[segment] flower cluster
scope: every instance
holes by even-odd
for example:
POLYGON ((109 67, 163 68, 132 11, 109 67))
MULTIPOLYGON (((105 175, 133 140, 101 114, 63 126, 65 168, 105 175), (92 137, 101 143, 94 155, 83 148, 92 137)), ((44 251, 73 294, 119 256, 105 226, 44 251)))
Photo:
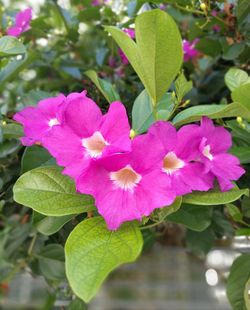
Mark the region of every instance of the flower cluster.
POLYGON ((222 191, 230 190, 233 186, 231 180, 236 180, 245 172, 239 165, 239 160, 227 152, 232 144, 230 133, 222 127, 215 127, 212 121, 206 117, 202 118, 200 126, 196 124, 184 126, 177 131, 170 122, 158 121, 151 126, 146 134, 141 134, 130 140, 130 127, 125 108, 120 102, 113 102, 110 106, 108 111, 104 116, 96 103, 86 96, 86 92, 72 93, 66 97, 62 95, 52 98, 41 100, 36 107, 27 107, 15 115, 14 119, 23 125, 25 135, 22 139, 22 143, 27 146, 38 143, 43 145, 55 158, 58 164, 64 167, 63 173, 74 179, 79 193, 94 195, 98 211, 105 219, 109 229, 116 230, 123 222, 137 219, 141 220, 143 216, 148 216, 154 209, 171 205, 177 196, 186 194, 196 190, 201 191, 206 191, 213 188, 216 178, 222 191))
POLYGON ((32 18, 32 9, 30 8, 28 8, 23 11, 18 12, 15 18, 15 25, 7 29, 7 34, 11 36, 18 37, 24 32, 30 29, 30 22, 32 18))

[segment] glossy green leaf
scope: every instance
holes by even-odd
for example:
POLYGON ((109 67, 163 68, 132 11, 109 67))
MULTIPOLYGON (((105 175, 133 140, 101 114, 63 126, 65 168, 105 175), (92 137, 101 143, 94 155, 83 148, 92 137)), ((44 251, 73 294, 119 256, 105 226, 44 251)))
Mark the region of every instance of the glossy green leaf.
POLYGON ((168 221, 174 222, 179 224, 183 224, 186 227, 192 230, 198 231, 202 231, 206 229, 210 224, 211 223, 212 209, 210 206, 205 206, 187 205, 183 204, 181 208, 174 213, 169 215, 167 218, 168 221))
POLYGON ((177 212, 180 207, 182 203, 182 197, 177 197, 173 203, 169 206, 167 206, 163 208, 159 209, 158 216, 159 221, 163 221, 165 218, 171 214, 177 212))
POLYGON ((225 82, 228 88, 232 91, 239 87, 239 86, 243 85, 247 83, 250 83, 250 79, 247 73, 247 72, 237 68, 230 68, 226 74, 225 77, 225 82))
POLYGON ((41 272, 47 279, 52 280, 64 280, 65 278, 65 270, 64 255, 64 251, 62 246, 58 244, 50 244, 41 249, 43 250, 41 250, 36 256, 38 258, 39 266, 41 272))
POLYGON ((57 167, 40 167, 27 172, 20 177, 15 184, 13 189, 14 195, 14 200, 19 203, 31 208, 36 211, 45 215, 54 216, 59 216, 73 214, 77 214, 93 210, 94 202, 93 198, 87 195, 83 195, 76 193, 74 182, 68 177, 61 174, 61 169, 57 167))
POLYGON ((181 37, 177 26, 171 16, 161 10, 157 9, 140 14, 136 19, 135 23, 136 39, 136 43, 124 33, 115 27, 111 26, 105 27, 123 51, 144 85, 148 93, 155 104, 159 101, 167 90, 177 74, 181 66, 183 54, 181 37))
POLYGON ((63 226, 73 218, 76 216, 74 215, 67 215, 58 217, 56 216, 45 216, 41 214, 37 213, 37 215, 37 216, 35 216, 33 216, 33 221, 35 221, 34 225, 39 232, 43 234, 48 236, 53 234, 60 230, 63 226), (35 219, 38 215, 39 219, 40 218, 39 220, 35 220, 35 219))
POLYGON ((249 190, 247 189, 241 189, 235 188, 229 191, 223 192, 219 190, 212 190, 205 192, 194 192, 190 194, 183 196, 183 202, 196 205, 213 205, 226 204, 235 201, 244 195, 249 195, 249 190))
MULTIPOLYGON (((133 106, 132 113, 132 125, 133 131, 134 129, 136 133, 140 133, 145 132, 154 121, 153 108, 152 101, 146 90, 143 90, 140 94, 136 99, 133 106)), ((165 119, 167 120, 173 108, 173 103, 171 99, 171 95, 170 93, 166 93, 157 105, 156 109, 158 113, 164 111, 165 113, 165 119)))
POLYGON ((25 47, 16 37, 10 36, 5 36, 1 38, 0 39, 0 56, 11 56, 16 55, 23 54, 26 52, 26 48, 25 47))
POLYGON ((85 72, 85 75, 89 77, 106 99, 109 103, 116 101, 120 101, 120 99, 119 95, 111 84, 107 81, 98 77, 97 73, 93 70, 89 70, 85 72))
POLYGON ((250 120, 250 83, 242 85, 233 91, 231 95, 233 100, 236 102, 238 102, 247 109, 247 113, 244 115, 239 115, 248 120, 250 120))
POLYGON ((181 101, 186 94, 190 91, 191 91, 193 85, 192 81, 187 81, 187 80, 183 72, 181 72, 181 73, 176 80, 174 84, 175 86, 177 98, 178 102, 182 102, 181 101))
POLYGON ((227 283, 227 295, 230 302, 234 310, 248 310, 249 308, 249 299, 248 302, 248 307, 245 302, 244 295, 245 288, 250 278, 250 254, 243 254, 235 260, 230 270, 230 272, 227 283))
POLYGON ((223 118, 234 117, 239 116, 247 118, 250 118, 250 113, 244 105, 238 102, 235 102, 230 104, 224 105, 225 104, 219 105, 214 104, 204 105, 200 105, 191 107, 184 110, 179 113, 174 117, 173 122, 176 126, 181 126, 181 125, 197 121, 203 116, 207 116, 212 119, 223 118))
POLYGON ((7 140, 0 144, 0 159, 5 157, 17 151, 20 147, 20 142, 17 140, 13 139, 11 140, 7 140))
POLYGON ((71 233, 67 240, 65 248, 66 256, 66 273, 70 284, 75 294, 86 302, 91 300, 104 280, 111 271, 123 263, 128 263, 133 261, 137 258, 141 251, 143 242, 142 240, 142 236, 137 224, 132 222, 122 225, 118 231, 109 231, 106 227, 104 220, 100 217, 95 217, 84 221, 77 225, 75 229, 71 233))
POLYGON ((23 136, 23 129, 21 125, 20 124, 12 123, 7 123, 9 124, 1 125, 0 126, 2 129, 3 135, 5 139, 10 139, 19 138, 23 136))

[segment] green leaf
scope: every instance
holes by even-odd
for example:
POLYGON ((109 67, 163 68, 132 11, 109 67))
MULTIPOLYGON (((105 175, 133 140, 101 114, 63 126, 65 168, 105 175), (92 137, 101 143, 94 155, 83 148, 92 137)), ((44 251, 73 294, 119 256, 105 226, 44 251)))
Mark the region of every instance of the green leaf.
POLYGON ((247 113, 244 115, 239 115, 248 120, 250 120, 250 83, 242 85, 233 91, 231 95, 233 100, 233 101, 238 102, 247 109, 247 113))
POLYGON ((192 230, 198 231, 202 231, 206 229, 211 223, 212 210, 211 207, 207 206, 184 205, 182 205, 180 209, 176 212, 172 214, 170 214, 167 218, 168 221, 175 222, 175 223, 182 224, 186 227, 192 230))
POLYGON ((224 105, 226 104, 218 105, 214 104, 202 105, 194 106, 184 110, 179 113, 175 116, 173 120, 173 124, 177 126, 181 126, 181 125, 197 121, 203 116, 207 116, 212 119, 233 117, 238 116, 239 116, 250 119, 250 113, 247 109, 243 104, 238 102, 235 102, 230 104, 224 105))
POLYGON ((14 123, 7 123, 9 124, 1 125, 0 126, 2 129, 4 138, 6 139, 10 139, 19 138, 23 136, 23 128, 20 124, 14 123))
POLYGON ((53 234, 60 230, 63 226, 73 218, 76 216, 74 215, 67 215, 58 217, 56 216, 44 216, 34 211, 32 211, 36 213, 34 214, 33 212, 33 219, 34 225, 39 232, 43 234, 48 236, 53 234))
POLYGON ((109 103, 116 101, 120 101, 120 99, 119 95, 111 84, 107 81, 103 79, 100 79, 97 74, 94 70, 89 70, 84 73, 84 74, 89 77, 106 99, 109 103))
POLYGON ((87 310, 87 306, 83 301, 78 298, 76 298, 69 304, 68 309, 69 310, 87 310))
POLYGON ((17 151, 20 147, 20 142, 14 139, 10 140, 7 140, 0 144, 0 159, 3 158, 4 158, 13 153, 17 151))
MULTIPOLYGON (((154 122, 153 107, 151 99, 146 90, 143 90, 136 99, 133 106, 132 111, 132 126, 133 130, 137 133, 141 133, 146 131, 153 122, 154 122)), ((170 93, 166 93, 157 105, 156 109, 158 113, 164 111, 166 112, 165 117, 166 121, 169 115, 170 117, 170 114, 173 108, 173 104, 170 93)))
POLYGON ((223 55, 223 58, 226 60, 233 60, 239 56, 243 51, 245 47, 244 43, 237 43, 225 47, 223 55))
POLYGON ((20 60, 15 60, 8 62, 8 63, 5 67, 1 69, 0 74, 0 89, 2 89, 4 88, 4 84, 8 81, 16 78, 19 72, 21 71, 29 65, 34 62, 37 57, 38 59, 38 55, 34 53, 30 53, 27 55, 26 53, 24 58, 20 60))
POLYGON ((27 172, 19 178, 13 188, 14 196, 14 200, 19 203, 31 208, 36 211, 45 215, 54 216, 59 216, 73 214, 77 214, 93 210, 94 201, 92 197, 87 195, 83 195, 76 193, 74 182, 68 177, 61 174, 61 169, 57 167, 40 167, 27 172))
POLYGON ((26 48, 25 47, 16 37, 10 36, 5 36, 1 38, 0 39, 0 56, 11 56, 16 55, 23 54, 26 52, 26 48))
POLYGON ((198 232, 191 230, 187 230, 186 237, 186 242, 187 248, 191 250, 194 254, 200 257, 204 258, 205 256, 209 251, 212 247, 214 243, 216 237, 213 231, 209 226, 208 228, 200 232, 198 232))
POLYGON ((250 277, 245 286, 244 293, 244 298, 246 309, 249 310, 250 308, 250 300, 249 296, 250 282, 250 277))
POLYGON ((238 207, 232 204, 228 204, 226 205, 228 212, 233 219, 234 220, 237 222, 242 222, 243 218, 243 216, 238 207))
POLYGON ((58 244, 49 244, 42 249, 40 253, 36 254, 39 263, 39 267, 42 273, 47 279, 52 280, 64 280, 65 278, 65 270, 64 255, 64 251, 62 246, 58 244))
POLYGON ((122 225, 120 229, 116 231, 111 231, 107 230, 104 220, 100 217, 94 217, 84 221, 77 225, 68 237, 65 248, 66 258, 66 273, 70 284, 75 294, 86 302, 88 302, 93 298, 101 284, 110 272, 121 264, 132 262, 137 258, 141 251, 143 242, 141 233, 136 223, 132 222, 122 225))
POLYGON ((246 146, 241 147, 234 147, 230 149, 230 153, 234 155, 239 158, 240 162, 243 164, 245 164, 250 163, 250 147, 248 146, 246 146))
POLYGON ((237 68, 230 68, 226 74, 225 77, 225 82, 228 88, 232 91, 242 85, 247 84, 245 83, 250 83, 250 79, 247 73, 247 72, 237 68))
POLYGON ((242 23, 249 14, 250 10, 250 2, 247 0, 240 0, 238 2, 237 0, 236 15, 237 18, 239 23, 242 23))
POLYGON ((193 81, 187 81, 187 80, 183 72, 181 72, 181 73, 176 80, 174 84, 175 86, 178 102, 181 102, 183 98, 188 92, 192 90, 193 83, 191 82, 193 81))
POLYGON ((230 270, 230 272, 227 283, 227 295, 230 302, 234 310, 248 310, 249 308, 249 299, 248 302, 248 306, 246 306, 244 295, 245 288, 250 278, 250 254, 243 254, 235 260, 230 270))
POLYGON ((220 192, 222 191, 216 189, 205 192, 194 192, 190 194, 183 196, 183 202, 190 204, 199 205, 214 205, 225 204, 238 200, 241 196, 245 195, 249 195, 249 190, 247 189, 238 189, 237 187, 227 192, 220 192))
POLYGON ((43 165, 46 165, 48 162, 50 166, 52 157, 51 156, 48 152, 47 150, 40 146, 35 145, 30 147, 26 148, 23 154, 21 162, 21 171, 22 175, 23 173, 43 165))
POLYGON ((163 221, 165 218, 171 214, 177 212, 180 207, 182 203, 182 197, 177 197, 173 203, 169 206, 167 206, 163 208, 159 209, 158 216, 159 221, 163 221))
POLYGON ((106 26, 105 29, 109 32, 125 54, 144 85, 154 104, 155 104, 162 98, 163 94, 167 91, 178 72, 181 66, 183 54, 181 37, 177 26, 171 16, 161 10, 157 9, 145 12, 139 15, 135 21, 136 43, 125 33, 113 26, 106 26))

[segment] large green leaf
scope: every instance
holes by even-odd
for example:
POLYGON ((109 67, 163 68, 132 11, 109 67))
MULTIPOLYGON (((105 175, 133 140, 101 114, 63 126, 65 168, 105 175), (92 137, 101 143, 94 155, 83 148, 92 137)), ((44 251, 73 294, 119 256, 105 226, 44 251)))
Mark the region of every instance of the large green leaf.
POLYGON ((247 118, 250 118, 250 111, 248 111, 246 107, 242 104, 238 102, 235 102, 230 104, 224 105, 215 105, 217 104, 202 105, 194 106, 184 110, 179 113, 174 117, 173 122, 176 126, 180 126, 184 124, 189 123, 200 120, 201 116, 207 116, 212 119, 223 118, 225 118, 239 116, 247 118))
POLYGON ((225 77, 225 82, 228 88, 232 91, 242 85, 247 84, 245 83, 250 83, 250 79, 247 73, 247 72, 237 68, 230 68, 226 74, 225 77))
POLYGON ((235 89, 232 93, 232 99, 236 102, 238 102, 247 109, 247 113, 244 115, 239 115, 248 120, 250 120, 250 83, 247 84, 241 85, 241 86, 235 89))
POLYGON ((10 36, 5 36, 1 38, 0 39, 0 56, 11 56, 16 55, 23 54, 26 52, 26 48, 25 47, 16 37, 10 36))
POLYGON ((211 222, 212 212, 212 208, 209 206, 205 206, 187 205, 183 204, 181 208, 174 213, 169 215, 166 220, 180 224, 182 224, 186 227, 192 230, 198 231, 202 231, 206 229, 210 224, 211 222))
POLYGON ((161 10, 157 9, 140 14, 135 20, 136 39, 136 43, 124 33, 115 27, 111 26, 104 27, 109 31, 114 39, 123 51, 136 72, 140 78, 155 105, 167 90, 177 74, 181 66, 183 53, 181 37, 177 26, 171 16, 161 10))
POLYGON ((67 240, 65 248, 66 256, 66 274, 74 293, 86 302, 91 300, 104 280, 111 271, 123 263, 128 263, 133 261, 137 258, 141 251, 143 242, 141 233, 136 223, 131 222, 123 225, 121 227, 118 231, 111 231, 107 230, 104 220, 100 217, 95 217, 84 221, 77 225, 75 229, 71 233, 67 240))
POLYGON ((249 310, 250 308, 249 299, 247 305, 245 304, 244 294, 245 288, 250 278, 250 254, 244 254, 237 258, 234 262, 231 268, 227 283, 227 295, 230 302, 234 310, 249 310))
POLYGON ((220 192, 222 191, 216 189, 205 192, 194 192, 190 194, 183 196, 183 202, 196 205, 213 205, 226 204, 234 201, 240 198, 241 196, 250 194, 248 189, 241 189, 235 188, 229 191, 223 192, 220 192))
POLYGON ((120 99, 119 95, 111 84, 107 81, 98 77, 97 73, 93 70, 89 70, 85 72, 85 75, 89 77, 106 99, 109 103, 116 101, 120 101, 120 99))
MULTIPOLYGON (((132 126, 133 130, 137 133, 140 133, 145 132, 154 121, 154 119, 152 101, 148 94, 146 90, 143 90, 140 94, 136 99, 133 106, 132 113, 132 126)), ((162 98, 158 104, 157 102, 156 111, 156 112, 165 111, 166 113, 166 117, 165 119, 167 120, 173 108, 173 103, 171 99, 171 95, 170 93, 166 93, 162 98)))
POLYGON ((159 209, 158 213, 158 217, 159 221, 163 221, 165 218, 171 214, 176 213, 176 211, 178 211, 181 206, 182 202, 182 197, 177 197, 174 202, 170 205, 163 208, 159 209))
POLYGON ((27 172, 19 178, 13 188, 14 196, 14 200, 19 203, 31 208, 36 211, 45 215, 54 216, 59 216, 73 214, 77 214, 88 211, 93 209, 94 202, 92 197, 87 195, 83 195, 76 193, 74 182, 68 177, 61 174, 61 169, 57 167, 40 167, 27 172))

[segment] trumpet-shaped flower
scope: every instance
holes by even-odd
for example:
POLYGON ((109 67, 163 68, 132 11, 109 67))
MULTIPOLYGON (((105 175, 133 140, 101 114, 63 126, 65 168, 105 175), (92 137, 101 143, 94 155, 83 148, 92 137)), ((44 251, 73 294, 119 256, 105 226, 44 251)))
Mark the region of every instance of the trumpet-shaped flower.
POLYGON ((120 169, 112 170, 107 170, 97 164, 94 165, 92 170, 85 174, 79 177, 78 181, 80 190, 84 192, 86 188, 92 188, 92 194, 94 195, 98 211, 105 219, 110 230, 115 230, 124 222, 134 220, 141 220, 143 216, 147 216, 151 214, 154 209, 164 207, 171 204, 176 198, 175 192, 171 190, 171 185, 167 178, 163 180, 158 177, 158 172, 155 168, 154 163, 155 151, 149 144, 151 138, 147 135, 142 135, 132 139, 132 150, 129 158, 120 169))
POLYGON ((168 182, 176 195, 183 195, 189 193, 193 190, 206 191, 210 189, 213 185, 213 177, 210 173, 204 172, 203 164, 195 161, 198 155, 197 151, 199 142, 198 137, 199 133, 194 131, 194 125, 185 126, 177 132, 173 126, 169 123, 160 121, 152 125, 149 130, 149 134, 151 137, 151 146, 155 152, 154 161, 158 168, 158 174, 157 178, 163 182, 168 182))
POLYGON ((7 34, 11 36, 18 37, 24 32, 30 29, 30 22, 32 18, 32 9, 30 8, 28 8, 23 11, 18 12, 15 18, 15 25, 7 29, 7 34))
MULTIPOLYGON (((233 183, 231 181, 239 179, 241 175, 243 175, 245 171, 244 169, 240 167, 240 163, 237 157, 227 153, 232 145, 232 141, 230 133, 225 129, 221 126, 215 127, 212 121, 208 117, 203 117, 199 128, 200 132, 200 145, 199 143, 200 158, 201 162, 203 162, 205 166, 205 171, 213 174, 217 179, 219 183, 221 190, 225 191, 229 190, 234 187, 233 183)), ((196 128, 196 132, 199 130, 196 128)))
MULTIPOLYGON (((64 173, 77 180, 78 176, 87 172, 92 166, 93 162, 99 162, 107 168, 114 167, 119 163, 114 160, 118 155, 121 163, 126 159, 127 155, 131 148, 131 142, 129 138, 130 127, 124 106, 119 102, 115 102, 111 104, 108 112, 104 116, 95 102, 88 98, 84 92, 76 96, 68 96, 66 102, 65 108, 63 112, 64 118, 64 123, 60 126, 56 126, 47 134, 43 144, 56 159, 58 164, 65 167, 64 173)), ((92 194, 92 190, 88 193, 92 194)))
POLYGON ((62 121, 62 114, 60 108, 65 100, 65 95, 59 95, 59 96, 51 98, 44 99, 40 101, 36 107, 30 106, 25 108, 21 111, 15 114, 13 118, 15 120, 23 125, 24 131, 25 136, 21 140, 24 146, 28 146, 32 145, 36 143, 43 143, 43 139, 46 133, 47 133, 55 126, 59 125, 62 121))

